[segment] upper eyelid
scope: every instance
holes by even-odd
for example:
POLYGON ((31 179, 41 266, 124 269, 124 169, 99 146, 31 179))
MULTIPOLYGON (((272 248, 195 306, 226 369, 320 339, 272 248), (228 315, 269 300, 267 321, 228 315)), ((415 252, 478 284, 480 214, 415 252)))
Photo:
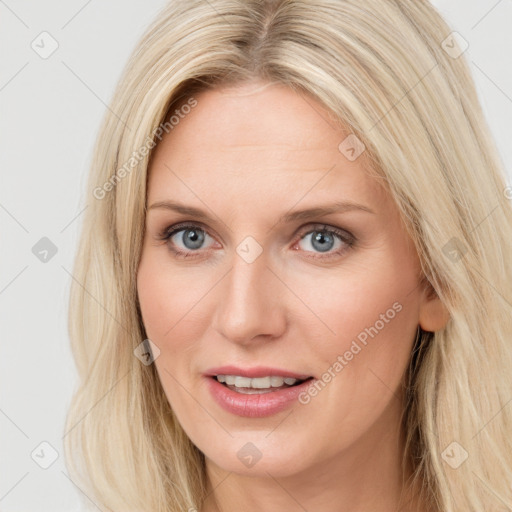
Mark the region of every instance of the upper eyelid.
POLYGON ((178 232, 186 229, 190 227, 194 227, 199 228, 206 233, 211 237, 214 238, 210 233, 210 229, 206 228, 201 222, 193 221, 186 221, 173 224, 163 229, 162 232, 163 235, 169 234, 173 232, 173 236, 178 232))
MULTIPOLYGON (((299 236, 302 237, 316 230, 319 231, 330 231, 343 240, 343 236, 336 232, 339 231, 346 234, 347 238, 355 242, 356 238, 350 231, 343 228, 320 222, 309 222, 297 230, 295 236, 299 236)), ((197 227, 199 228, 212 238, 217 238, 210 234, 210 230, 202 223, 198 221, 183 221, 164 228, 162 232, 162 238, 170 239, 170 237, 183 230, 187 229, 187 227, 197 227)), ((347 242, 344 239, 343 242, 347 242)))
MULTIPOLYGON (((352 234, 352 232, 340 227, 320 222, 308 222, 295 231, 292 247, 294 247, 306 236, 315 231, 321 231, 330 232, 345 246, 336 250, 327 252, 324 254, 313 251, 301 251, 308 255, 303 257, 311 260, 326 263, 349 254, 353 249, 358 247, 359 242, 359 238, 352 234)), ((171 237, 188 227, 197 227, 205 232, 218 243, 216 237, 211 235, 208 228, 205 228, 201 222, 197 221, 184 221, 170 225, 161 232, 159 237, 165 244, 169 244, 171 237)), ((183 258, 188 258, 201 257, 201 253, 205 254, 210 252, 213 248, 209 248, 202 250, 190 250, 173 247, 169 247, 169 250, 183 258)))

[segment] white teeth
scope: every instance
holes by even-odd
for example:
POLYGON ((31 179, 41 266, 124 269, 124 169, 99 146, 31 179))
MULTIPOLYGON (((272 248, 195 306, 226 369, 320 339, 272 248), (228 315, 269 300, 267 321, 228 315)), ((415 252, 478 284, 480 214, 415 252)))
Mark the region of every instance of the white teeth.
POLYGON ((232 375, 217 375, 216 377, 219 382, 240 388, 269 389, 273 387, 281 387, 285 384, 289 386, 293 385, 298 382, 298 379, 286 377, 273 376, 269 376, 258 378, 250 378, 232 375))
POLYGON ((284 379, 280 377, 273 376, 271 377, 270 378, 270 383, 272 387, 279 387, 283 385, 284 381, 284 379))
POLYGON ((261 378, 247 379, 250 380, 250 385, 245 387, 250 387, 260 389, 267 389, 271 387, 271 381, 270 377, 262 377, 264 378, 261 378))
MULTIPOLYGON (((246 377, 236 376, 234 380, 234 383, 235 387, 251 387, 251 379, 246 377)), ((230 383, 228 379, 230 378, 228 376, 227 379, 228 384, 230 383)))
POLYGON ((225 383, 229 385, 234 385, 235 383, 236 377, 234 376, 228 375, 230 376, 224 376, 225 380, 225 383))

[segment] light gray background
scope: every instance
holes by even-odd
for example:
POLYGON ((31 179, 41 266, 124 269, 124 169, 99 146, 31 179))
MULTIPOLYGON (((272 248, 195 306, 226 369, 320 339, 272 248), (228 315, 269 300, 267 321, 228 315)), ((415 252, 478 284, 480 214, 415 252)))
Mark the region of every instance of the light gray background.
MULTIPOLYGON (((67 333, 67 303, 81 214, 87 204, 83 192, 93 144, 100 122, 122 69, 135 43, 158 11, 166 2, 162 0, 116 1, 112 0, 30 1, 0 0, 1 44, 0 92, 1 174, 0 201, 1 243, 0 304, 2 335, 2 350, 0 360, 0 512, 56 512, 81 510, 81 491, 70 481, 63 461, 62 448, 63 422, 76 380, 67 333), (42 31, 48 31, 60 46, 48 59, 42 59, 30 46, 42 31), (58 249, 55 255, 44 264, 32 253, 32 247, 43 237, 48 237, 58 249), (51 449, 40 445, 45 440, 55 448, 58 458, 48 469, 42 469, 31 457, 32 451, 39 462, 50 461, 51 449)), ((467 53, 482 103, 510 177, 512 158, 512 57, 512 2, 508 0, 434 0, 434 5, 440 9, 453 29, 469 42, 467 53)))

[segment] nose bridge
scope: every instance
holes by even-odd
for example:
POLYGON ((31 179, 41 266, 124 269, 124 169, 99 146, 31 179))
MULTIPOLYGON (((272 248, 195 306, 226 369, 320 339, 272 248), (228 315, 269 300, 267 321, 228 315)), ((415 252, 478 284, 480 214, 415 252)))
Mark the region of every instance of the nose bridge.
POLYGON ((233 261, 231 269, 223 280, 222 294, 216 308, 214 326, 224 337, 240 343, 247 342, 259 335, 278 336, 286 323, 283 305, 279 303, 279 281, 267 267, 269 262, 266 254, 262 252, 254 258, 254 251, 250 257, 248 256, 255 248, 241 243, 233 257, 233 261))

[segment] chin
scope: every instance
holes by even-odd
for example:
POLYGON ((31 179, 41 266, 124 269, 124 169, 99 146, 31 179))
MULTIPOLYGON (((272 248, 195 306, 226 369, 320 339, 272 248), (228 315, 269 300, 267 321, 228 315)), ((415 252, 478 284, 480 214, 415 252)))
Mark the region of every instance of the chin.
POLYGON ((282 478, 292 476, 306 470, 308 466, 308 462, 304 455, 304 450, 287 445, 285 440, 279 440, 279 449, 274 449, 274 445, 264 438, 269 434, 265 432, 259 436, 246 436, 232 440, 224 449, 220 448, 213 453, 205 453, 207 460, 225 471, 248 476, 269 478, 269 475, 282 478))

